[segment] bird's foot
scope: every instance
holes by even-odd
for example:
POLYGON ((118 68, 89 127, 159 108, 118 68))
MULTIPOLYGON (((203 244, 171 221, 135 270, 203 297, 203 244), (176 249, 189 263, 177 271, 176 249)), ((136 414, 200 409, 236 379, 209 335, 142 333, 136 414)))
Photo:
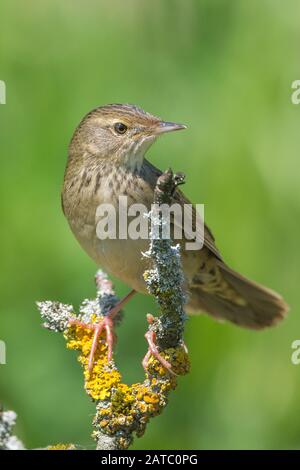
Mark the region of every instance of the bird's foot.
POLYGON ((90 354, 89 358, 88 367, 89 372, 91 372, 93 368, 95 355, 100 336, 104 329, 106 336, 106 343, 108 351, 107 352, 107 359, 109 363, 112 359, 113 355, 113 347, 116 341, 117 337, 114 331, 114 325, 113 318, 110 314, 104 316, 102 320, 98 323, 94 325, 94 334, 90 354))
MULTIPOLYGON (((171 364, 160 354, 156 345, 156 334, 153 330, 149 330, 145 335, 145 337, 148 343, 148 351, 145 356, 142 362, 143 367, 146 373, 148 372, 147 369, 148 365, 151 355, 170 373, 173 375, 178 375, 173 372, 171 364)), ((149 314, 147 316, 147 320, 149 324, 152 324, 153 320, 153 316, 149 314)))
POLYGON ((116 341, 117 337, 114 331, 114 320, 117 315, 130 298, 136 293, 133 289, 131 292, 113 307, 107 314, 103 316, 99 322, 86 324, 75 319, 70 322, 70 326, 76 324, 86 328, 92 329, 94 332, 90 354, 89 356, 88 367, 89 372, 91 372, 93 368, 95 355, 99 339, 103 331, 105 331, 107 348, 108 348, 107 357, 109 363, 112 359, 113 355, 113 347, 116 341))
POLYGON ((106 337, 106 342, 108 350, 107 357, 109 363, 112 359, 113 353, 113 347, 115 343, 117 338, 114 331, 114 323, 112 318, 109 314, 105 316, 97 323, 85 323, 75 319, 70 321, 70 326, 76 325, 93 330, 93 336, 91 349, 89 357, 88 366, 89 373, 93 368, 95 355, 99 339, 103 331, 105 331, 106 337))

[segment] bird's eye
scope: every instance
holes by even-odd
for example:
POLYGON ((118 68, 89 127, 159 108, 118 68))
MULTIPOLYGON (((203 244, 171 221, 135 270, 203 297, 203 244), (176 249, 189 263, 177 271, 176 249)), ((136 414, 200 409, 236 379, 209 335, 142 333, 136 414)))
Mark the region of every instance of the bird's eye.
POLYGON ((127 126, 124 124, 120 122, 117 122, 114 126, 115 131, 119 134, 125 134, 127 130, 127 126))

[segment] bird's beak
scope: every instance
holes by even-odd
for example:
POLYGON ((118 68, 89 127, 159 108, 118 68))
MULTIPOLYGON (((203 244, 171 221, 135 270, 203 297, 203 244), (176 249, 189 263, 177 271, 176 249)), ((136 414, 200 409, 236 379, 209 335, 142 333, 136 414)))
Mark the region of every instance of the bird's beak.
POLYGON ((185 129, 188 127, 186 125, 172 122, 160 121, 156 127, 155 128, 155 133, 158 135, 165 133, 180 130, 185 129))

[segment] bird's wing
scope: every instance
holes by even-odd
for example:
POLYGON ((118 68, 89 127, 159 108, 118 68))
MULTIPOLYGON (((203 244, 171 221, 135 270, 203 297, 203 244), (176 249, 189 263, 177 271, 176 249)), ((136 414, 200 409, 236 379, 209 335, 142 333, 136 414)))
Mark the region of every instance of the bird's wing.
MULTIPOLYGON (((185 227, 185 232, 187 236, 192 237, 193 234, 187 231, 189 227, 193 227, 193 232, 196 228, 196 224, 197 214, 196 208, 183 193, 181 190, 177 189, 174 195, 175 201, 181 204, 185 204, 185 217, 184 221, 185 227)), ((215 244, 215 240, 213 235, 211 231, 208 226, 204 222, 204 241, 202 240, 205 247, 209 249, 209 251, 213 253, 219 260, 223 260, 215 244)), ((199 238, 201 237, 201 234, 198 234, 199 238)), ((199 213, 197 217, 200 217, 199 213)))
MULTIPOLYGON (((193 232, 196 227, 196 216, 197 212, 195 207, 186 197, 181 190, 177 189, 174 194, 174 203, 177 203, 181 205, 186 204, 185 215, 185 233, 188 238, 191 239, 193 238, 193 232), (189 228, 192 228, 192 231, 188 231, 189 228)), ((216 246, 214 237, 212 233, 206 224, 204 224, 204 246, 210 250, 220 261, 222 258, 216 246)), ((145 159, 143 164, 144 169, 147 173, 149 179, 150 174, 152 188, 154 189, 158 177, 162 175, 162 171, 157 168, 145 159)), ((175 216, 173 221, 174 225, 183 230, 181 217, 179 218, 175 216)), ((199 238, 201 235, 199 233, 199 238)))

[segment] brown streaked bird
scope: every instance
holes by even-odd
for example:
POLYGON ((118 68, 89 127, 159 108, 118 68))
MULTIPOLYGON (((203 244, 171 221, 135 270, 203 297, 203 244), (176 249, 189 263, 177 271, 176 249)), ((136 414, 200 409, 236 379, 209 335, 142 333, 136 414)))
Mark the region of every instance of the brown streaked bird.
MULTIPOLYGON (((102 323, 95 326, 95 331, 89 366, 92 367, 94 354, 101 331, 106 330, 110 359, 112 355, 113 335, 113 318, 128 299, 136 292, 147 293, 143 275, 147 267, 147 260, 141 257, 141 252, 148 250, 148 240, 112 239, 99 240, 96 233, 96 210, 99 205, 105 203, 113 204, 117 209, 119 196, 128 196, 128 206, 134 203, 143 203, 149 210, 153 200, 153 193, 157 179, 162 172, 145 159, 145 153, 160 135, 177 130, 186 129, 184 125, 165 121, 144 111, 137 106, 125 104, 112 104, 97 108, 86 115, 76 129, 70 144, 62 195, 63 211, 75 236, 85 251, 97 264, 129 285, 133 289, 104 319, 102 323)), ((258 329, 274 325, 284 317, 288 310, 288 306, 276 292, 247 279, 230 268, 223 260, 217 248, 211 231, 205 226, 203 249, 196 251, 187 251, 182 243, 182 261, 189 297, 187 312, 205 312, 220 320, 227 320, 242 327, 258 329)), ((188 200, 178 188, 174 195, 174 203, 189 204, 188 200)), ((162 360, 154 345, 150 345, 150 350, 158 359, 162 360)))

